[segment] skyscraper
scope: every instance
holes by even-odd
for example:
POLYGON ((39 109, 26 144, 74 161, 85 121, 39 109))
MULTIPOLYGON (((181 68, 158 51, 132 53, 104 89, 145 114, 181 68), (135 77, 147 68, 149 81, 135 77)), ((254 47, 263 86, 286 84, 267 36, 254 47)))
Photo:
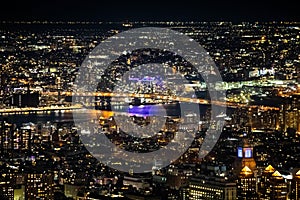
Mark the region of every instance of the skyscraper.
POLYGON ((272 165, 268 165, 262 173, 259 188, 260 197, 263 199, 266 199, 270 197, 270 192, 271 194, 270 187, 270 178, 275 171, 275 170, 272 165))
POLYGON ((12 150, 14 146, 13 134, 14 130, 14 125, 10 123, 6 122, 8 121, 2 120, 0 124, 0 144, 1 154, 4 155, 4 154, 7 155, 12 153, 12 150))
POLYGON ((270 189, 271 193, 270 195, 270 199, 282 200, 286 200, 287 198, 288 189, 287 184, 285 181, 285 180, 281 174, 277 171, 275 171, 270 178, 270 189))
POLYGON ((29 127, 21 127, 20 133, 21 137, 21 142, 20 140, 22 151, 30 151, 31 149, 31 141, 32 137, 31 128, 29 127))
POLYGON ((237 191, 238 195, 238 199, 249 199, 254 200, 259 199, 258 197, 256 184, 257 184, 255 175, 252 171, 248 166, 245 166, 241 171, 238 178, 237 191))
POLYGON ((267 166, 263 172, 261 177, 261 181, 259 187, 260 195, 260 199, 266 200, 269 199, 287 199, 288 193, 288 185, 285 180, 281 173, 273 168, 274 167, 270 165, 268 166, 267 166))
POLYGON ((0 175, 0 197, 4 198, 6 200, 14 200, 14 189, 13 178, 13 174, 9 173, 4 173, 0 175))
POLYGON ((297 59, 294 63, 296 69, 297 77, 297 82, 299 86, 300 83, 300 61, 298 60, 297 59))
POLYGON ((235 162, 233 163, 234 173, 237 178, 237 190, 238 198, 241 199, 258 199, 257 175, 257 168, 255 160, 253 156, 253 149, 252 145, 250 145, 249 141, 247 138, 243 138, 240 145, 238 146, 237 151, 237 156, 235 162))
POLYGON ((31 174, 27 174, 26 189, 26 199, 32 200, 35 199, 53 199, 53 194, 54 196, 53 189, 53 174, 49 173, 29 173, 31 174))
POLYGON ((291 199, 300 199, 300 171, 298 168, 294 173, 293 175, 292 186, 291 199))
POLYGON ((253 156, 253 148, 249 143, 248 139, 244 138, 243 139, 241 145, 238 146, 237 151, 237 156, 235 161, 233 165, 236 176, 239 176, 240 173, 245 166, 247 166, 254 174, 255 175, 257 171, 256 163, 253 156))

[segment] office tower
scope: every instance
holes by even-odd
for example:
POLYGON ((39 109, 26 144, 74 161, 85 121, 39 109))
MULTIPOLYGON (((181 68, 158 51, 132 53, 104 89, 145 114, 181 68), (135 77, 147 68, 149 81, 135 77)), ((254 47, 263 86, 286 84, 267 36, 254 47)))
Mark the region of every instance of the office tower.
POLYGON ((295 173, 293 175, 292 184, 291 199, 298 199, 296 200, 300 199, 300 171, 298 168, 295 173))
POLYGON ((300 133, 300 97, 299 93, 292 95, 292 99, 291 106, 293 110, 293 114, 295 118, 291 119, 292 122, 291 127, 292 128, 298 133, 300 133))
POLYGON ((294 199, 300 199, 300 169, 295 175, 294 179, 295 179, 297 184, 296 185, 295 190, 296 188, 296 198, 294 199))
POLYGON ((271 199, 287 199, 288 193, 288 185, 284 177, 276 170, 270 165, 268 166, 267 166, 263 172, 261 177, 261 181, 259 187, 260 195, 260 199, 264 200, 271 199))
POLYGON ((291 97, 284 100, 281 106, 280 117, 279 119, 280 121, 281 130, 285 132, 287 132, 288 129, 292 129, 299 133, 300 131, 300 105, 299 107, 300 99, 300 95, 298 94, 293 94, 291 97))
POLYGON ((54 196, 53 189, 53 174, 49 173, 29 173, 31 174, 27 174, 26 189, 26 199, 30 200, 39 199, 53 199, 53 194, 54 196))
POLYGON ((0 197, 4 198, 4 200, 14 200, 14 189, 13 174, 9 173, 2 173, 0 176, 0 197))
POLYGON ((238 199, 249 199, 254 200, 259 199, 258 196, 256 189, 256 179, 255 175, 249 167, 245 166, 241 171, 238 178, 237 191, 238 199))
POLYGON ((21 108, 28 107, 37 107, 39 104, 39 93, 37 92, 32 92, 34 93, 27 92, 29 93, 19 93, 13 94, 11 101, 11 105, 14 106, 21 108))
POLYGON ((14 147, 14 141, 13 137, 14 133, 14 129, 15 129, 13 124, 9 123, 4 120, 0 122, 0 144, 1 154, 3 155, 7 155, 10 157, 12 153, 12 151, 14 147))
POLYGON ((294 63, 296 69, 297 79, 297 83, 299 86, 300 82, 300 61, 298 60, 297 59, 294 63))
POLYGON ((167 180, 166 185, 171 188, 174 189, 178 190, 181 187, 187 185, 189 176, 192 176, 192 170, 187 169, 183 169, 175 168, 173 169, 169 169, 167 175, 166 174, 167 180))
POLYGON ((57 102, 59 102, 61 98, 61 77, 56 77, 55 83, 57 88, 56 87, 58 95, 57 98, 57 102))
POLYGON ((228 181, 223 178, 208 177, 202 176, 203 177, 192 178, 190 179, 188 189, 188 199, 193 200, 200 200, 204 199, 209 200, 233 200, 237 199, 237 196, 236 183, 232 181, 228 181))
POLYGON ((20 156, 20 153, 24 153, 30 151, 31 147, 31 129, 27 124, 23 125, 20 129, 16 129, 14 125, 9 123, 5 121, 0 122, 0 147, 2 155, 6 155, 6 158, 11 158, 15 156, 20 156))
POLYGON ((31 149, 31 145, 32 135, 31 128, 28 126, 23 126, 19 132, 20 132, 20 142, 21 148, 23 152, 29 152, 31 149))
POLYGON ((238 177, 242 169, 246 166, 253 172, 256 177, 257 170, 256 163, 253 156, 253 148, 249 143, 248 139, 244 138, 243 139, 241 145, 238 146, 237 151, 237 156, 235 161, 233 164, 234 169, 234 173, 235 173, 238 177))
POLYGON ((38 135, 41 142, 48 142, 53 138, 51 138, 54 127, 55 126, 51 125, 49 121, 45 124, 38 123, 36 126, 36 130, 35 128, 37 135, 38 135))
POLYGON ((274 167, 272 165, 268 165, 264 170, 262 173, 261 180, 259 184, 259 191, 261 199, 265 199, 270 198, 270 192, 271 194, 270 187, 270 178, 275 171, 274 167))
POLYGON ((237 193, 238 199, 258 199, 257 178, 257 168, 255 160, 253 156, 253 149, 252 145, 249 144, 249 140, 247 138, 243 138, 240 144, 237 149, 237 156, 235 161, 233 164, 233 172, 234 174, 237 178, 237 193))
POLYGON ((271 192, 270 197, 271 199, 282 200, 286 200, 287 198, 288 189, 287 184, 285 180, 281 174, 277 171, 275 171, 270 178, 270 190, 271 192))

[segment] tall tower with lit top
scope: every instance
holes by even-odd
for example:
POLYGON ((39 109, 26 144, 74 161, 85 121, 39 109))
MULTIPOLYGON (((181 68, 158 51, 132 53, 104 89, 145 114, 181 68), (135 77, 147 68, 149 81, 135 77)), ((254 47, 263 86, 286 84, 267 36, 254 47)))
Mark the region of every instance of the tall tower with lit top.
POLYGON ((248 166, 244 166, 246 167, 243 167, 239 174, 238 179, 237 189, 238 199, 245 199, 254 200, 258 200, 259 198, 257 191, 257 180, 254 173, 253 172, 248 166))
POLYGON ((296 170, 293 174, 292 186, 291 199, 300 199, 300 169, 296 169, 296 170))
POLYGON ((243 138, 241 144, 238 146, 237 151, 237 156, 235 161, 233 164, 233 171, 237 178, 237 184, 238 188, 237 189, 238 199, 249 199, 254 200, 259 199, 258 193, 257 176, 257 170, 256 163, 253 156, 253 146, 249 144, 249 142, 247 138, 243 138))
POLYGON ((238 146, 237 151, 237 157, 233 165, 235 174, 238 175, 245 166, 246 166, 255 174, 257 171, 256 163, 253 156, 253 149, 252 145, 250 145, 248 140, 247 138, 243 138, 241 145, 238 146))

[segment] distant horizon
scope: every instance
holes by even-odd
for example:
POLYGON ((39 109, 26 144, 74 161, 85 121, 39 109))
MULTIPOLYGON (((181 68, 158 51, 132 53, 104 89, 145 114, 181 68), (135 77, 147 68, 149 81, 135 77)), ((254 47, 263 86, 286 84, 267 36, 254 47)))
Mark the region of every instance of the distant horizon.
POLYGON ((182 2, 171 2, 154 0, 142 2, 134 0, 121 2, 107 1, 85 0, 84 2, 75 0, 72 1, 68 0, 58 1, 60 0, 44 1, 31 0, 29 1, 19 1, 21 2, 7 1, 4 5, 0 7, 0 21, 23 21, 45 20, 52 21, 141 21, 232 21, 236 22, 247 21, 300 21, 300 15, 297 7, 293 2, 287 1, 282 2, 270 1, 253 1, 249 2, 241 1, 226 1, 222 0, 206 1, 200 1, 186 0, 182 2))
POLYGON ((300 19, 299 21, 287 20, 280 20, 260 21, 251 21, 253 20, 245 21, 224 20, 214 21, 204 21, 198 20, 200 21, 193 20, 189 21, 181 20, 148 20, 150 21, 144 20, 110 20, 94 20, 96 21, 88 20, 38 20, 0 20, 0 23, 15 24, 52 24, 50 23, 59 24, 71 24, 75 23, 85 24, 83 23, 90 24, 98 24, 107 23, 105 24, 114 23, 118 24, 131 23, 163 23, 161 24, 170 23, 194 23, 198 24, 205 23, 232 23, 236 24, 245 23, 251 23, 270 24, 300 24, 300 19))

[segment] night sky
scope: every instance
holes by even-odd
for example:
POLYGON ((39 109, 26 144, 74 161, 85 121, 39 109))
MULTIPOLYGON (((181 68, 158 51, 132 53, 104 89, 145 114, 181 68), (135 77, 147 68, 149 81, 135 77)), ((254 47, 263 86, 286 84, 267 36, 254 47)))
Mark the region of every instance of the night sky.
POLYGON ((257 0, 253 1, 249 0, 245 1, 228 1, 212 0, 208 1, 198 0, 184 0, 179 3, 174 1, 156 0, 127 0, 119 2, 111 0, 100 0, 96 1, 87 0, 75 1, 67 0, 47 0, 19 1, 9 0, 11 1, 1 2, 0 11, 0 20, 13 20, 11 21, 22 20, 28 21, 35 20, 40 20, 65 21, 69 20, 74 21, 129 21, 168 21, 172 20, 179 21, 244 21, 300 21, 300 10, 298 6, 290 1, 282 0, 278 3, 274 1, 269 1, 257 0))

